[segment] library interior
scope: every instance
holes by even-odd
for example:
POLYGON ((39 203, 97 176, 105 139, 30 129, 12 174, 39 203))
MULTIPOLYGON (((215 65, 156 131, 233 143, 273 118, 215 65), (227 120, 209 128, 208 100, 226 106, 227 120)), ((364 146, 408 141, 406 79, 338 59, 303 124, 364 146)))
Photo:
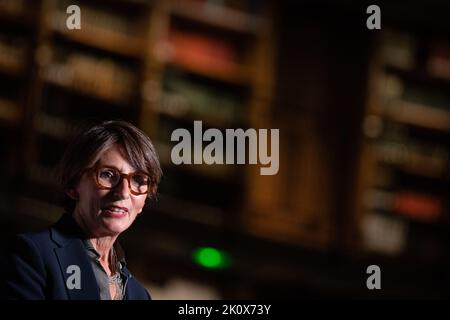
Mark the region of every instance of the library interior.
POLYGON ((41 229, 54 223, 64 211, 57 176, 57 167, 70 136, 87 126, 103 120, 122 119, 139 127, 152 139, 164 172, 156 200, 148 203, 134 225, 120 237, 130 271, 144 284, 154 299, 368 298, 373 299, 418 298, 450 298, 450 18, 450 5, 444 1, 381 2, 381 29, 369 30, 366 25, 368 3, 356 1, 192 0, 0 0, 0 191, 1 251, 6 250, 6 239, 14 234, 41 229), (265 130, 278 129, 278 171, 267 176, 260 173, 261 166, 250 163, 219 163, 205 160, 198 163, 174 163, 170 155, 177 142, 170 139, 174 130, 183 129, 194 136, 194 121, 201 121, 203 131, 214 129, 225 138, 226 129, 265 130), (68 6, 76 4, 81 8, 81 29, 67 29, 68 6), (368 288, 369 266, 379 266, 381 289, 368 288))

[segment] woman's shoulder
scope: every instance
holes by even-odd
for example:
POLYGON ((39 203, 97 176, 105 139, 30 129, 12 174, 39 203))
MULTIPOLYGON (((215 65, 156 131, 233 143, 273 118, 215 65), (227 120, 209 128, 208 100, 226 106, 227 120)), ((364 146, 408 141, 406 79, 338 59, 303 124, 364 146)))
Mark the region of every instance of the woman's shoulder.
POLYGON ((48 228, 43 230, 23 233, 17 234, 12 240, 13 246, 16 250, 20 248, 27 248, 36 251, 44 251, 50 249, 51 240, 50 233, 50 228, 48 228))
POLYGON ((37 231, 28 232, 20 233, 16 235, 16 239, 20 240, 31 241, 35 243, 45 242, 49 240, 50 238, 50 227, 37 231))
POLYGON ((151 296, 150 296, 149 292, 137 279, 130 275, 130 277, 127 285, 128 287, 128 299, 133 300, 152 300, 151 296))
POLYGON ((58 231, 56 229, 62 218, 57 221, 57 222, 39 230, 20 233, 14 236, 11 240, 15 246, 25 246, 42 251, 54 248, 58 244, 54 242, 55 235, 58 231))

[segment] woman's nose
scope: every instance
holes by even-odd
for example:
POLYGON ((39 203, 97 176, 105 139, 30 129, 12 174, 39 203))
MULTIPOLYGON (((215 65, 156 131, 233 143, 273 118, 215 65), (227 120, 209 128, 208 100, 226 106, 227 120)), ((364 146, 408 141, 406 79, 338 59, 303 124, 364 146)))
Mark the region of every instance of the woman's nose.
POLYGON ((125 199, 129 197, 130 195, 130 191, 128 181, 127 179, 123 178, 119 183, 114 189, 114 194, 121 197, 121 199, 125 199))

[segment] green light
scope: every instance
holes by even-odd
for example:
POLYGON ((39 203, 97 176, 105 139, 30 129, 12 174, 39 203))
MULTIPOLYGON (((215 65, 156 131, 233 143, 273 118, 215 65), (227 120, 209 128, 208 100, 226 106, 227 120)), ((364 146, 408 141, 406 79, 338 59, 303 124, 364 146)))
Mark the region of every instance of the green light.
POLYGON ((195 262, 203 267, 211 269, 222 269, 228 267, 231 263, 230 257, 227 253, 211 247, 201 247, 196 249, 193 254, 193 258, 195 262))

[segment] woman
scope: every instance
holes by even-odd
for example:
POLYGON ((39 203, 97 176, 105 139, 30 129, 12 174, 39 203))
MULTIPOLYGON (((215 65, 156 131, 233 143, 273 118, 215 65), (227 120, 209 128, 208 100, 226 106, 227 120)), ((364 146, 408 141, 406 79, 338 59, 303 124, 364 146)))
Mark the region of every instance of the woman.
POLYGON ((99 299, 103 300, 140 299, 150 299, 150 295, 127 270, 122 250, 117 241, 118 236, 132 225, 136 218, 141 213, 147 198, 152 198, 155 194, 162 174, 157 155, 150 139, 140 130, 127 122, 119 121, 107 121, 93 127, 79 135, 67 149, 61 164, 61 183, 66 196, 66 212, 55 225, 42 232, 19 235, 12 253, 8 259, 5 274, 4 295, 10 299, 99 299))

